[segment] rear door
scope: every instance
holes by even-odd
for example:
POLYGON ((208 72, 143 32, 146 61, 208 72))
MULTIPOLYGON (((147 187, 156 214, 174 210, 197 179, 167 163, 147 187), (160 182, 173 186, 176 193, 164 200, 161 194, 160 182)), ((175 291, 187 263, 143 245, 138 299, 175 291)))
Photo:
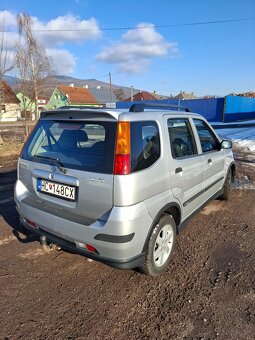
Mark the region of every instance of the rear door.
POLYGON ((179 201, 183 210, 183 219, 184 219, 196 210, 204 201, 204 185, 203 178, 204 174, 203 161, 203 155, 199 154, 198 150, 192 129, 190 120, 187 118, 171 118, 171 116, 165 116, 165 121, 169 138, 169 173, 171 178, 171 182, 173 194, 179 201))
POLYGON ((21 156, 19 168, 19 178, 24 184, 28 191, 26 199, 29 200, 28 204, 70 220, 88 225, 99 219, 104 219, 104 215, 109 212, 113 204, 113 169, 116 126, 116 121, 100 121, 86 120, 82 121, 64 120, 53 120, 47 119, 40 121, 26 145, 21 156))

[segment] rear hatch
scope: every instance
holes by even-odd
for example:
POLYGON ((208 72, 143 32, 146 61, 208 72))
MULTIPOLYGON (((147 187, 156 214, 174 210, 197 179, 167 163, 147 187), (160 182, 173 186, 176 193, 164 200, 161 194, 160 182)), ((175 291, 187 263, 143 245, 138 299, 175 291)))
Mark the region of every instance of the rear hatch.
POLYGON ((47 112, 39 121, 30 137, 25 145, 19 160, 19 179, 27 189, 27 193, 24 198, 24 203, 74 222, 89 225, 97 220, 105 220, 113 205, 113 173, 117 120, 110 113, 96 112, 87 112, 75 110, 63 112, 47 112))

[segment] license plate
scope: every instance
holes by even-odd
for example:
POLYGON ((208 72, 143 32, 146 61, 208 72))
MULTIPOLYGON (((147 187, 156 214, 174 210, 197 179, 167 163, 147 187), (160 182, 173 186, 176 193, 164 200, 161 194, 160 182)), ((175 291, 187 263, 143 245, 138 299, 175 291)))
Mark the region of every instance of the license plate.
POLYGON ((60 197, 64 199, 69 200, 75 201, 76 193, 76 189, 75 187, 62 184, 42 179, 38 179, 37 182, 37 191, 45 193, 51 195, 60 197))

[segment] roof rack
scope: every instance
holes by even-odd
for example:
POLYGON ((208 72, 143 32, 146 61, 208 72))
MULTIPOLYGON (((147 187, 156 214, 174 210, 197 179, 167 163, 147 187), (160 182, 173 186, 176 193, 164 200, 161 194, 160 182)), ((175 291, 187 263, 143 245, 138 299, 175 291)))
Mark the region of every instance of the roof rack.
POLYGON ((177 105, 165 104, 161 104, 143 103, 132 104, 129 110, 129 112, 144 112, 144 109, 147 107, 151 107, 158 108, 158 107, 168 110, 166 109, 170 109, 174 108, 177 109, 181 109, 185 111, 186 112, 191 112, 190 109, 184 106, 177 105))
POLYGON ((99 105, 101 106, 78 106, 72 105, 62 106, 56 109, 59 110, 75 109, 79 110, 86 109, 97 109, 106 108, 106 105, 102 104, 99 105))

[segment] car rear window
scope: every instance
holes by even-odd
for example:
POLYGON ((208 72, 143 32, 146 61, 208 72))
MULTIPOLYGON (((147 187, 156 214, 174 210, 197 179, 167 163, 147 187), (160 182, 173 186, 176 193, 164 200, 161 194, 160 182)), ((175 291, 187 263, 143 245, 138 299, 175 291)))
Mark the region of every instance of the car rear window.
POLYGON ((132 122, 131 125, 131 172, 139 171, 147 168, 154 164, 160 156, 160 143, 158 126, 155 121, 142 121, 140 122, 132 122))
POLYGON ((40 120, 25 146, 21 157, 28 160, 50 164, 54 164, 56 160, 65 167, 75 169, 99 173, 104 173, 109 174, 113 173, 114 153, 117 123, 113 122, 98 122, 88 121, 84 122, 76 121, 69 122, 65 121, 60 121, 40 120))

